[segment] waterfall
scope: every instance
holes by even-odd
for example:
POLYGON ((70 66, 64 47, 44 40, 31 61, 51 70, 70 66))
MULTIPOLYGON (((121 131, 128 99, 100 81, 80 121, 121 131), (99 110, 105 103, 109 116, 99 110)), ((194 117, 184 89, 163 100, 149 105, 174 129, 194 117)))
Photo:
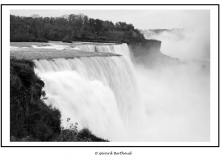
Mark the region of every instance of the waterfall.
MULTIPOLYGON (((87 127, 92 130, 92 132, 98 136, 115 141, 122 141, 128 139, 128 128, 133 122, 135 114, 138 109, 138 99, 136 83, 134 75, 133 67, 129 59, 122 56, 112 56, 110 57, 85 57, 70 59, 38 60, 34 60, 36 67, 35 71, 42 79, 45 83, 45 90, 48 98, 45 103, 51 104, 56 107, 61 111, 63 121, 62 124, 65 128, 67 124, 66 119, 70 118, 72 123, 78 122, 80 128, 87 127)), ((116 51, 123 51, 119 49, 116 51)))
MULTIPOLYGON (((157 70, 157 66, 151 70, 141 65, 135 64, 135 70, 131 61, 128 47, 125 43, 120 45, 112 44, 82 45, 80 48, 78 43, 75 47, 88 52, 97 52, 99 56, 80 57, 75 57, 67 59, 61 58, 33 60, 36 65, 35 72, 45 83, 46 98, 45 103, 50 104, 61 111, 62 126, 66 127, 69 123, 65 120, 70 117, 70 123, 77 122, 79 130, 87 126, 96 136, 107 139, 111 141, 149 141, 188 141, 210 141, 210 118, 209 114, 210 102, 210 82, 209 69, 205 70, 201 67, 204 63, 198 64, 193 61, 191 65, 187 64, 166 67, 157 70), (104 52, 119 54, 122 56, 100 56, 104 52)), ((65 48, 65 51, 59 50, 60 56, 65 52, 71 53, 73 50, 65 48)), ((12 48, 14 52, 20 48, 12 48)), ((18 56, 22 52, 17 52, 18 56)), ((42 52, 37 57, 41 57, 42 52)), ((207 62, 206 66, 210 66, 207 62)))
POLYGON ((89 52, 102 52, 113 53, 117 54, 122 55, 130 59, 130 56, 129 49, 126 43, 122 43, 124 44, 120 44, 112 45, 114 44, 102 45, 93 45, 89 44, 85 45, 80 45, 76 47, 84 51, 89 52))
POLYGON ((115 53, 113 45, 99 45, 101 46, 96 46, 97 53, 98 52, 102 52, 115 53))
POLYGON ((123 55, 130 59, 130 56, 129 49, 126 43, 121 44, 123 45, 113 45, 116 55, 117 54, 123 55))
POLYGON ((88 52, 96 52, 95 47, 96 46, 92 45, 86 44, 88 45, 78 45, 77 48, 79 48, 81 50, 88 52))

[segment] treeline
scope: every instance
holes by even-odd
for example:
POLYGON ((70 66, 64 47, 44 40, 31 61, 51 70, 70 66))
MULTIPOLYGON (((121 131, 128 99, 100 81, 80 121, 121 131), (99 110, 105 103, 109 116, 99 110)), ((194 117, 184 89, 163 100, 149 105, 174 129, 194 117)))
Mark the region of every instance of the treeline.
POLYGON ((18 16, 10 15, 10 42, 47 42, 48 40, 55 41, 62 41, 66 42, 79 41, 118 41, 128 43, 134 43, 146 41, 145 40, 144 36, 140 33, 138 29, 135 29, 133 25, 122 22, 113 23, 110 21, 105 21, 98 19, 94 19, 82 14, 77 15, 73 14, 66 15, 59 17, 40 17, 37 15, 33 15, 30 17, 22 17, 18 16))
MULTIPOLYGON (((67 128, 61 127, 61 114, 59 110, 54 107, 46 105, 43 100, 47 94, 41 89, 44 87, 44 82, 35 74, 34 69, 35 65, 33 61, 21 59, 17 59, 12 57, 10 60, 10 137, 11 141, 62 141, 75 141, 79 142, 92 141, 107 141, 93 135, 89 129, 85 128, 81 130, 77 130, 77 125, 69 124, 67 128)), ((70 119, 66 120, 69 121, 70 119)))

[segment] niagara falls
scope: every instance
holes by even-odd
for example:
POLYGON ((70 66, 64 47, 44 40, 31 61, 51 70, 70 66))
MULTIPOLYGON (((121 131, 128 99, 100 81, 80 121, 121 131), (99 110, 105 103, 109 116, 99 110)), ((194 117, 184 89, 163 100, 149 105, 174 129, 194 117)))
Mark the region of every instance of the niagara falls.
POLYGON ((10 17, 10 141, 27 142, 111 142, 210 142, 210 23, 210 12, 206 10, 140 10, 136 11, 132 10, 103 10, 100 15, 98 10, 62 11, 62 15, 54 10, 49 11, 27 10, 11 10, 10 17))

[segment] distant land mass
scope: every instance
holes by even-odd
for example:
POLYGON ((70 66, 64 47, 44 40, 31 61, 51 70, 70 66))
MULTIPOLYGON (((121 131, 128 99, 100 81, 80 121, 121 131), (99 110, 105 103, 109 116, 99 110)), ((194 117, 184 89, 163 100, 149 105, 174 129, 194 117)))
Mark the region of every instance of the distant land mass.
POLYGON ((144 35, 137 29, 131 24, 127 24, 126 22, 118 22, 114 24, 113 22, 105 20, 105 21, 98 19, 94 19, 82 14, 77 15, 73 14, 68 15, 64 15, 60 17, 40 17, 37 15, 33 15, 29 17, 10 15, 10 42, 40 42, 57 41, 61 41, 70 43, 73 41, 78 41, 101 42, 113 42, 133 44, 137 43, 141 43, 145 41, 144 35))

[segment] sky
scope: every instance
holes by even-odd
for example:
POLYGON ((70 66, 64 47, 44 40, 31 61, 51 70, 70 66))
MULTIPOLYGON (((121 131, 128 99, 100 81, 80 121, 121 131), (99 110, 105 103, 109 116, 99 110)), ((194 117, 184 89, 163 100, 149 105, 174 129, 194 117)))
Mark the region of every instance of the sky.
POLYGON ((170 29, 175 28, 198 27, 197 25, 200 25, 206 28, 209 28, 209 10, 11 10, 11 14, 15 15, 24 16, 30 16, 34 14, 38 14, 39 16, 46 17, 57 17, 61 16, 65 14, 79 14, 81 13, 88 16, 90 18, 113 21, 111 22, 115 23, 120 21, 133 24, 136 28, 144 30, 145 29, 170 29))

